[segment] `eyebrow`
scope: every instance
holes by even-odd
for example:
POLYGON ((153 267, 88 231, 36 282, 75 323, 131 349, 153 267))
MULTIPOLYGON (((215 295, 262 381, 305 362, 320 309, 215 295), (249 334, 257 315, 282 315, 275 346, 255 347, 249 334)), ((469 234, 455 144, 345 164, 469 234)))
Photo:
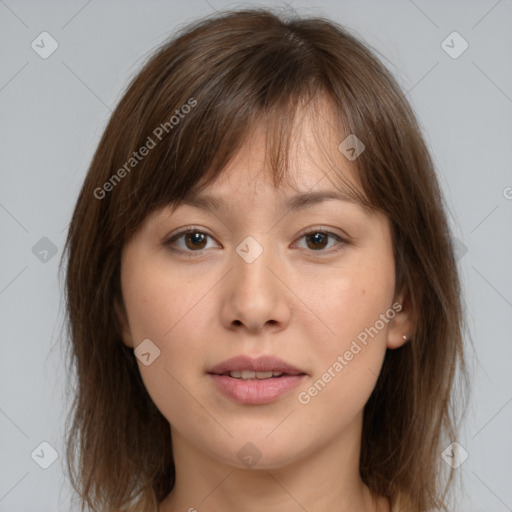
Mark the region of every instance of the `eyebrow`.
MULTIPOLYGON (((324 191, 304 192, 288 198, 283 204, 283 210, 286 212, 295 211, 313 206, 329 200, 337 200, 350 203, 355 204, 366 210, 362 204, 354 197, 344 192, 325 190, 324 191)), ((180 204, 188 205, 205 210, 218 210, 226 207, 226 202, 222 198, 209 195, 197 195, 184 198, 180 204)))

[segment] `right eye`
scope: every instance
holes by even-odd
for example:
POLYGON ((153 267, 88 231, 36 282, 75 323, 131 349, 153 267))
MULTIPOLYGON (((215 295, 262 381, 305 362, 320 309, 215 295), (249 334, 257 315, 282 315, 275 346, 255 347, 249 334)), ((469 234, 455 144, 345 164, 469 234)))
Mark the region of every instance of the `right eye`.
POLYGON ((212 238, 209 234, 193 226, 189 226, 175 234, 168 240, 164 241, 164 245, 169 247, 174 251, 185 253, 200 252, 207 247, 206 246, 208 237, 212 238), (182 242, 181 245, 177 242, 182 242))

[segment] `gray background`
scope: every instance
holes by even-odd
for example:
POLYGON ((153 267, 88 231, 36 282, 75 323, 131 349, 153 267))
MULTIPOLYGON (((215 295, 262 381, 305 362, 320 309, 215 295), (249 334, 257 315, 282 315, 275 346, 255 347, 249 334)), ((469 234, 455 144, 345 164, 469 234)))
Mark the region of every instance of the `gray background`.
MULTIPOLYGON (((129 79, 138 69, 149 52, 181 26, 199 16, 229 7, 256 5, 250 3, 224 3, 220 0, 189 0, 185 3, 90 1, 47 2, 0 0, 0 117, 1 162, 0 217, 2 246, 0 266, 1 349, 0 368, 0 512, 69 511, 70 488, 62 470, 64 450, 62 436, 67 407, 62 349, 63 296, 57 268, 74 202, 105 124, 129 79), (59 43, 57 51, 43 60, 30 45, 45 30, 59 43), (46 440, 60 456, 45 470, 38 464, 51 462, 49 449, 38 445, 46 440)), ((380 52, 381 57, 406 91, 419 117, 436 162, 442 186, 450 204, 451 222, 460 247, 459 258, 467 304, 467 316, 474 342, 473 395, 462 444, 470 455, 461 467, 466 491, 458 510, 466 512, 512 510, 512 378, 510 370, 512 347, 509 322, 512 318, 511 228, 512 224, 512 67, 512 0, 451 2, 416 0, 389 2, 365 1, 294 1, 290 3, 300 14, 325 15, 357 31, 364 40, 380 52), (470 44, 467 50, 454 60, 440 45, 455 30, 470 44)), ((279 2, 262 2, 257 5, 282 6, 279 2)))

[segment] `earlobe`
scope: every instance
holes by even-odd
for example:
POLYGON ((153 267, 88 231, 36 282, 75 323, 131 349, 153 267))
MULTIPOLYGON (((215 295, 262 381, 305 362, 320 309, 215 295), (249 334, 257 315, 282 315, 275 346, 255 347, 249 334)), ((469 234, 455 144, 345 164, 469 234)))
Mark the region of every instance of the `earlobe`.
POLYGON ((133 342, 128 325, 127 317, 125 309, 120 303, 117 297, 114 300, 114 311, 119 331, 122 338, 123 343, 128 347, 133 348, 133 342))
POLYGON ((416 327, 415 316, 410 298, 410 295, 406 289, 405 291, 397 296, 393 305, 397 304, 399 307, 394 308, 396 312, 395 316, 390 323, 390 327, 388 331, 387 343, 386 344, 388 349, 396 349, 401 347, 411 339, 416 327))
POLYGON ((386 345, 388 349, 395 349, 399 348, 409 341, 409 337, 406 335, 399 336, 393 335, 394 336, 388 335, 388 339, 386 345))

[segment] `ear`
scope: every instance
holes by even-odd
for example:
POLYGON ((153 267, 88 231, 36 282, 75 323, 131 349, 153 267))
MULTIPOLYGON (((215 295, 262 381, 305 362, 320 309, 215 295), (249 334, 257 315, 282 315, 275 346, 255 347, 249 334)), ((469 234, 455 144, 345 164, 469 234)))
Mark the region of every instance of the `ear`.
POLYGON ((405 285, 400 293, 395 295, 392 308, 395 313, 395 317, 391 320, 388 332, 387 344, 387 348, 392 349, 396 349, 402 346, 413 337, 416 327, 416 315, 413 309, 409 288, 405 285))
POLYGON ((117 297, 114 300, 114 309, 115 315, 120 333, 122 338, 123 343, 128 347, 133 348, 133 339, 131 335, 128 323, 126 311, 124 305, 117 297))

